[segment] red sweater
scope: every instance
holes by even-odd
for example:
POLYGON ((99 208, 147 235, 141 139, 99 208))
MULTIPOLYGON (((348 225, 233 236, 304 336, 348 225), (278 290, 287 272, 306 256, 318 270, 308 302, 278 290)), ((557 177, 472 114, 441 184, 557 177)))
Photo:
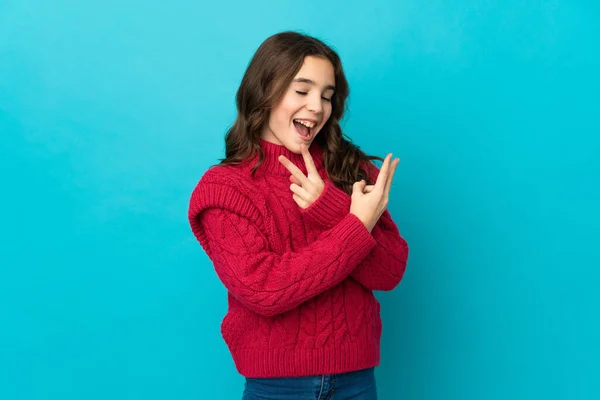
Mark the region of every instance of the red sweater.
MULTIPOLYGON (((371 234, 355 215, 349 213, 351 197, 328 181, 322 162, 322 150, 314 143, 309 150, 325 183, 325 189, 315 203, 303 211, 294 201, 290 189, 289 173, 277 159, 282 153, 306 174, 302 156, 291 153, 284 147, 261 141, 265 156, 263 165, 251 176, 253 161, 237 166, 216 166, 208 170, 192 193, 189 210, 189 220, 193 232, 213 263, 218 276, 228 290, 229 309, 221 325, 221 331, 240 374, 246 377, 275 377, 341 373, 372 367, 379 365, 381 328, 380 309, 372 290, 390 290, 397 286, 405 271, 408 249, 388 211, 384 212, 371 234)), ((369 172, 374 179, 379 169, 368 163, 369 172)))

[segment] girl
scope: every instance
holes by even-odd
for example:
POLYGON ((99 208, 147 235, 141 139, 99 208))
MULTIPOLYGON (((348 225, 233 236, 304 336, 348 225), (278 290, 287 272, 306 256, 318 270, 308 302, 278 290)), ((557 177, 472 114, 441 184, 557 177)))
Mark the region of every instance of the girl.
POLYGON ((398 161, 388 154, 380 170, 370 161, 379 158, 368 156, 343 136, 340 124, 349 90, 338 54, 320 40, 296 32, 283 32, 270 37, 260 46, 249 64, 237 93, 237 119, 226 135, 226 158, 206 172, 192 193, 189 209, 191 229, 213 263, 218 276, 228 291, 228 311, 221 325, 222 335, 230 350, 237 369, 247 379, 242 399, 333 399, 376 399, 374 368, 379 364, 381 325, 379 304, 373 294, 373 290, 393 290, 401 280, 406 267, 408 248, 386 208, 393 177, 398 161))

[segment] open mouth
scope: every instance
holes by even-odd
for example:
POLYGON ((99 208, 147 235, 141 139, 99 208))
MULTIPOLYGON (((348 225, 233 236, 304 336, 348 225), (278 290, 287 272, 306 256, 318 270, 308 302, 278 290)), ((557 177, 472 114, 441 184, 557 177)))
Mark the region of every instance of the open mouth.
POLYGON ((300 119, 294 119, 293 122, 296 130, 300 136, 304 140, 310 140, 314 135, 314 131, 317 123, 313 121, 300 119))

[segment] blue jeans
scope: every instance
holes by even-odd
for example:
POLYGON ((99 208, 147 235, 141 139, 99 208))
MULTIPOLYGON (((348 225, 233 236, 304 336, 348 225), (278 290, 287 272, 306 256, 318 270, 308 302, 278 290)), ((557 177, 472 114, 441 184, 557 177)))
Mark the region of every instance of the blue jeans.
POLYGON ((342 374, 284 378, 247 378, 242 400, 361 400, 376 400, 377 398, 374 368, 342 374))

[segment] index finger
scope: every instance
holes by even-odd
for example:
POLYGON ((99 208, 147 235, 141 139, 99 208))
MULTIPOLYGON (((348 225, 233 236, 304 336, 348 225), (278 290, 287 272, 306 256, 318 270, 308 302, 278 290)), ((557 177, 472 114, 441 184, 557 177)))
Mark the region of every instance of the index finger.
POLYGON ((399 163, 399 158, 397 158, 392 162, 390 164, 390 169, 388 174, 388 178, 386 184, 385 192, 389 195, 393 179, 397 166, 399 163))
POLYGON ((311 155, 307 146, 303 144, 301 144, 300 148, 302 153, 306 168, 309 175, 318 175, 318 172, 313 159, 311 155))
POLYGON ((280 155, 278 159, 280 163, 284 165, 284 166, 295 178, 299 180, 302 185, 306 182, 307 178, 297 166, 292 163, 289 159, 282 155, 280 155))
POLYGON ((389 169, 390 165, 390 160, 392 155, 391 153, 386 156, 386 157, 381 168, 376 181, 375 186, 381 189, 384 189, 386 185, 388 178, 389 169))

